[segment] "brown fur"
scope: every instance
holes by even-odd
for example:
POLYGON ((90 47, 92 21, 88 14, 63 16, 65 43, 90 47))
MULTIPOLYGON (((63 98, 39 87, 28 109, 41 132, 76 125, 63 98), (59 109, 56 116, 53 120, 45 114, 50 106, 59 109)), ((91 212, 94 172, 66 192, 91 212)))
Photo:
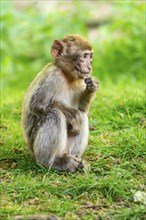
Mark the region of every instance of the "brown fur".
POLYGON ((78 49, 79 50, 90 50, 91 52, 92 48, 89 42, 82 37, 78 35, 69 35, 65 37, 62 39, 62 42, 68 43, 66 44, 68 45, 66 46, 71 47, 75 45, 78 49))

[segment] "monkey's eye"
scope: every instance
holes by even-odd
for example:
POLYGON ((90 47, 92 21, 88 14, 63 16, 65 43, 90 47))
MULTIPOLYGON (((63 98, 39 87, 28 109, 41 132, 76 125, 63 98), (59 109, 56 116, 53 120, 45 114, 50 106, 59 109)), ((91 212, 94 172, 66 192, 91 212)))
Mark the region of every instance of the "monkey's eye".
POLYGON ((90 58, 92 59, 93 58, 93 54, 90 54, 90 58))
POLYGON ((89 53, 84 53, 83 56, 85 58, 87 58, 88 54, 89 53))

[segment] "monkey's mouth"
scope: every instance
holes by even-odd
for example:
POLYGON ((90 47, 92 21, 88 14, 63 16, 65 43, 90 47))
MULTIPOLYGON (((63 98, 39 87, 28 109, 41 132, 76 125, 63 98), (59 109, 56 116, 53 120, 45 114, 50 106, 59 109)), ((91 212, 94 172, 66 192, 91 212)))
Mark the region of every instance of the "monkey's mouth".
POLYGON ((83 78, 89 75, 90 75, 91 71, 92 70, 88 68, 90 67, 83 65, 85 66, 77 65, 76 64, 75 68, 80 74, 83 78))

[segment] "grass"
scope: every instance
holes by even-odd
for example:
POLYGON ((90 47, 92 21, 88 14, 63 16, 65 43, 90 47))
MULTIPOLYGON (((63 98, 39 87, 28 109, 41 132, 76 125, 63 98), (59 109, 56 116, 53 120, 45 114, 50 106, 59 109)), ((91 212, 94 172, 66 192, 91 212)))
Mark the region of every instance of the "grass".
POLYGON ((26 216, 29 214, 54 214, 59 217, 63 217, 66 219, 95 219, 99 216, 104 219, 144 219, 146 216, 145 208, 143 204, 134 203, 132 190, 144 191, 146 176, 146 167, 145 163, 146 153, 144 146, 144 128, 146 124, 144 117, 144 97, 142 89, 142 85, 139 81, 134 83, 129 81, 125 86, 124 91, 121 87, 121 80, 116 84, 110 82, 110 86, 103 82, 92 107, 90 114, 90 128, 89 147, 86 152, 84 157, 91 165, 91 171, 86 174, 78 172, 74 174, 62 173, 46 169, 35 164, 30 157, 22 137, 20 126, 20 114, 22 95, 10 95, 3 100, 2 109, 2 120, 1 129, 2 135, 1 146, 1 178, 2 182, 1 187, 3 193, 1 199, 1 213, 3 219, 10 219, 14 215, 21 215, 26 216))
POLYGON ((61 37, 69 33, 77 33, 87 37, 88 31, 85 22, 95 20, 92 14, 92 10, 101 13, 98 9, 99 4, 94 1, 91 3, 91 13, 89 13, 88 4, 83 6, 82 1, 73 1, 71 4, 72 9, 68 15, 68 8, 63 7, 61 12, 59 7, 54 13, 53 11, 48 14, 39 10, 36 3, 20 10, 16 10, 9 1, 1 1, 1 5, 3 9, 1 14, 2 22, 1 28, 2 32, 1 51, 3 55, 1 61, 2 84, 1 126, 0 124, 1 136, 0 166, 1 172, 1 219, 5 220, 9 220, 18 215, 23 216, 22 219, 27 219, 28 215, 44 215, 48 216, 52 214, 66 220, 76 220, 80 219, 87 220, 91 219, 122 220, 142 220, 146 219, 145 205, 141 202, 134 202, 134 191, 145 191, 146 187, 146 162, 145 129, 146 125, 145 112, 144 77, 145 69, 144 38, 145 34, 144 25, 144 19, 145 5, 143 1, 137 4, 136 1, 115 2, 114 4, 109 4, 112 9, 112 15, 108 23, 97 28, 96 38, 93 44, 95 52, 93 66, 93 73, 100 81, 100 88, 91 109, 89 117, 90 130, 89 141, 89 146, 84 155, 84 159, 91 164, 91 171, 85 174, 78 172, 74 174, 66 173, 59 173, 53 170, 49 170, 41 166, 36 165, 31 158, 23 139, 20 124, 21 105, 25 89, 30 82, 45 63, 51 60, 49 53, 49 49, 52 41, 61 37))

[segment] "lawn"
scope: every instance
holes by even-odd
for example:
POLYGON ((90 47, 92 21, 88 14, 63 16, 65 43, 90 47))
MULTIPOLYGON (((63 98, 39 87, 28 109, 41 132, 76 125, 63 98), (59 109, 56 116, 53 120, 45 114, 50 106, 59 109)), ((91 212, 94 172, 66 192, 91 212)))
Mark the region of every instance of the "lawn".
MULTIPOLYGON (((52 12, 52 26, 46 25, 49 16, 38 13, 38 9, 31 6, 25 8, 19 12, 12 6, 7 4, 3 4, 2 23, 2 49, 1 74, 2 78, 1 113, 1 123, 0 127, 1 131, 1 156, 0 160, 1 172, 1 219, 7 220, 17 216, 22 216, 18 219, 28 219, 28 216, 36 216, 40 219, 47 219, 47 216, 54 215, 54 219, 58 217, 67 220, 76 220, 80 219, 87 220, 91 219, 142 220, 146 219, 146 198, 142 199, 135 199, 135 194, 137 191, 146 192, 146 149, 144 136, 146 124, 145 113, 144 75, 145 71, 144 66, 145 62, 144 43, 144 38, 145 34, 144 27, 144 3, 137 4, 132 1, 132 3, 114 4, 113 10, 119 10, 119 14, 112 17, 110 21, 107 25, 101 26, 98 30, 99 37, 98 44, 93 40, 93 46, 95 52, 93 66, 93 75, 99 79, 100 83, 100 87, 90 111, 89 118, 90 131, 88 148, 85 153, 84 158, 91 166, 91 170, 86 173, 77 172, 73 174, 67 173, 60 173, 56 171, 47 169, 34 163, 30 156, 23 139, 20 123, 22 99, 25 91, 30 82, 41 69, 46 62, 50 62, 51 58, 49 52, 49 47, 53 39, 57 39, 64 34, 63 30, 70 27, 67 32, 73 31, 84 36, 88 36, 88 31, 84 27, 83 22, 86 17, 79 15, 75 18, 66 21, 63 25, 63 29, 55 32, 53 24, 60 25, 60 16, 67 16, 66 12, 58 12, 58 15, 52 12), (38 33, 38 37, 31 37, 31 33, 38 33), (50 36, 49 43, 46 38, 50 36), (129 14, 132 8, 133 14, 129 14)), ((73 6, 76 11, 80 11, 82 6, 75 2, 73 6)))

